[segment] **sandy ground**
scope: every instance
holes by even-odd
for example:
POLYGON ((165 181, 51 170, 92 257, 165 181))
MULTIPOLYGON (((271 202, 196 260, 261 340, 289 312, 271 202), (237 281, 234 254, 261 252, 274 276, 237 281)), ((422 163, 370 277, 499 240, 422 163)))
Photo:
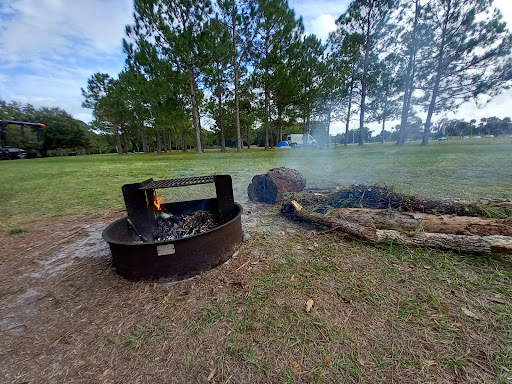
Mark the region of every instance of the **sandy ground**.
MULTIPOLYGON (((115 351, 116 345, 107 341, 126 331, 156 320, 185 327, 188 320, 200 315, 200 308, 221 292, 232 288, 241 289, 249 284, 253 267, 262 261, 258 249, 250 246, 252 234, 263 227, 269 215, 274 216, 272 231, 286 231, 287 222, 280 218, 280 228, 275 227, 276 207, 245 202, 243 216, 244 244, 235 257, 213 271, 182 282, 163 284, 129 282, 117 275, 110 265, 110 249, 101 236, 103 229, 118 216, 108 214, 96 216, 83 215, 29 222, 23 226, 28 232, 15 235, 0 234, 0 332, 2 336, 0 347, 0 383, 120 382, 147 382, 149 374, 155 382, 185 382, 183 376, 168 376, 169 362, 176 359, 182 363, 183 351, 173 347, 170 355, 158 358, 150 365, 137 360, 137 356, 128 357, 115 351), (180 310, 161 313, 162 303, 167 301, 180 302, 180 310)), ((185 328, 173 335, 175 347, 188 341, 184 340, 185 328)))

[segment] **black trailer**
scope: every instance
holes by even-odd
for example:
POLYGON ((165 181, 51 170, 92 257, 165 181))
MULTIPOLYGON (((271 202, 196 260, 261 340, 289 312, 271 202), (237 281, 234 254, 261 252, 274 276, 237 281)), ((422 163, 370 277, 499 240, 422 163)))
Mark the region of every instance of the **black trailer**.
POLYGON ((36 123, 16 121, 14 120, 0 119, 0 160, 4 160, 18 158, 26 158, 26 153, 24 157, 18 155, 19 153, 26 152, 18 148, 17 151, 13 151, 13 148, 10 149, 7 144, 6 131, 7 125, 20 125, 20 131, 22 138, 24 135, 24 127, 36 127, 37 137, 39 142, 41 135, 41 129, 46 127, 41 123, 36 123), (14 152, 16 152, 16 156, 12 157, 14 152))

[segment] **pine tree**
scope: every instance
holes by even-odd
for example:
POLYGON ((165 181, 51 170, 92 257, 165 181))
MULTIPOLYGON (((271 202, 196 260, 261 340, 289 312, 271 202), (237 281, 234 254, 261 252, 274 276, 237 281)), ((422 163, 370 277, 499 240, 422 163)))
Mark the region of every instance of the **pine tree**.
POLYGON ((294 59, 292 65, 293 69, 293 73, 297 80, 298 87, 297 106, 301 117, 303 121, 303 145, 308 146, 308 138, 311 131, 311 117, 314 111, 315 107, 318 107, 318 101, 323 97, 322 81, 326 73, 324 57, 325 46, 322 43, 315 35, 308 35, 301 41, 295 44, 294 53, 294 59))
POLYGON ((400 114, 400 104, 399 95, 400 91, 403 87, 403 62, 398 54, 390 54, 378 64, 379 69, 377 73, 378 77, 371 92, 372 96, 372 100, 368 106, 372 120, 378 122, 382 122, 381 137, 381 142, 384 142, 385 126, 386 121, 396 119, 400 114))
POLYGON ((188 94, 191 104, 192 118, 195 134, 195 142, 196 152, 202 152, 203 150, 201 138, 202 134, 200 118, 200 92, 198 84, 200 75, 203 67, 209 60, 205 55, 204 44, 205 28, 213 12, 211 2, 207 0, 135 0, 135 25, 127 28, 127 32, 147 40, 153 38, 160 54, 186 75, 188 83, 188 94))
POLYGON ((356 34, 363 37, 363 42, 361 46, 362 72, 360 82, 361 86, 360 109, 359 146, 363 145, 366 134, 364 125, 365 123, 366 101, 371 74, 372 66, 371 59, 378 56, 379 45, 378 44, 385 25, 389 19, 391 10, 395 2, 394 0, 354 0, 349 6, 346 12, 339 17, 337 21, 338 27, 346 30, 349 35, 356 34))
POLYGON ((427 145, 434 113, 438 111, 456 110, 461 103, 474 99, 478 101, 483 97, 488 99, 498 94, 509 85, 512 78, 512 61, 510 57, 512 38, 498 10, 492 12, 490 0, 432 0, 425 11, 435 45, 434 50, 422 52, 424 66, 420 78, 424 95, 423 100, 427 113, 422 145, 427 145))
POLYGON ((240 152, 243 146, 243 142, 241 132, 240 109, 240 85, 242 72, 241 67, 249 61, 253 41, 257 32, 256 23, 256 11, 257 3, 252 0, 217 0, 222 19, 227 27, 230 35, 231 45, 231 55, 233 83, 234 89, 234 106, 235 126, 237 141, 237 151, 240 152))
POLYGON ((286 0, 258 0, 257 19, 257 30, 258 34, 254 42, 253 50, 255 78, 259 79, 264 95, 264 118, 265 140, 265 150, 269 150, 269 134, 271 113, 271 87, 272 75, 275 71, 277 66, 284 61, 288 50, 291 44, 298 39, 303 30, 302 21, 295 20, 294 10, 290 9, 286 0))

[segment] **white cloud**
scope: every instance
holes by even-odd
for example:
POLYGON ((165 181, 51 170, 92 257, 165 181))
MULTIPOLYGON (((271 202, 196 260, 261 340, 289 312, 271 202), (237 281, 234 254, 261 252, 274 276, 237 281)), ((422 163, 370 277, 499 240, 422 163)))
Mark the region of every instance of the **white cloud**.
MULTIPOLYGON (((121 46, 125 24, 132 23, 133 0, 0 0, 0 98, 31 103, 36 106, 53 106, 63 108, 76 117, 86 121, 91 121, 91 111, 81 108, 82 99, 80 88, 86 86, 87 79, 95 72, 105 72, 115 76, 124 67, 124 57, 121 46)), ((335 29, 334 21, 346 10, 350 0, 290 0, 290 6, 294 8, 297 16, 302 15, 307 33, 314 33, 325 41, 329 32, 335 29)), ((511 90, 493 99, 485 109, 479 110, 472 104, 465 104, 456 115, 457 118, 478 118, 495 115, 499 117, 510 116, 511 90)), ((512 0, 495 0, 493 4, 501 10, 508 25, 512 29, 512 0)), ((344 123, 333 123, 333 133, 344 131, 344 123)), ((357 120, 350 127, 357 127, 357 120)))
POLYGON ((327 14, 321 14, 314 19, 309 23, 310 25, 308 32, 315 34, 318 37, 324 42, 326 42, 329 32, 334 31, 336 28, 335 19, 331 15, 327 14))
POLYGON ((90 0, 73 2, 65 0, 13 0, 0 4, 0 73, 0 98, 30 103, 36 106, 53 106, 65 109, 76 117, 89 122, 92 117, 90 111, 81 108, 82 98, 80 88, 86 86, 87 79, 95 72, 107 72, 114 76, 124 67, 124 58, 121 45, 125 25, 132 22, 133 4, 131 0, 90 0))
POLYGON ((495 7, 499 9, 502 13, 509 29, 509 31, 512 27, 512 1, 510 0, 494 0, 493 5, 495 7))
POLYGON ((290 0, 290 5, 295 11, 297 17, 302 15, 305 20, 309 20, 314 19, 323 14, 328 14, 332 16, 336 19, 344 12, 345 12, 351 0, 319 0, 315 1, 309 0, 290 0))
POLYGON ((9 4, 0 9, 3 21, 0 30, 0 52, 3 60, 12 63, 17 63, 37 57, 56 58, 67 55, 92 56, 119 51, 125 24, 131 21, 132 4, 130 0, 92 0, 71 2, 64 0, 12 0, 9 4))

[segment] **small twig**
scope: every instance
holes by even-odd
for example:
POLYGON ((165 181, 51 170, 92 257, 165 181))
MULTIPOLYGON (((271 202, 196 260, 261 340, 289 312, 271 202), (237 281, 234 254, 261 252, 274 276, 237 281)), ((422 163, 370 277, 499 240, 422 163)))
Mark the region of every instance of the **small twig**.
POLYGON ((247 261, 235 270, 234 272, 237 272, 244 267, 251 261, 249 260, 247 261))
POLYGON ((305 348, 306 337, 307 333, 306 330, 306 326, 304 326, 304 337, 302 345, 301 361, 301 365, 303 368, 303 363, 305 348))

